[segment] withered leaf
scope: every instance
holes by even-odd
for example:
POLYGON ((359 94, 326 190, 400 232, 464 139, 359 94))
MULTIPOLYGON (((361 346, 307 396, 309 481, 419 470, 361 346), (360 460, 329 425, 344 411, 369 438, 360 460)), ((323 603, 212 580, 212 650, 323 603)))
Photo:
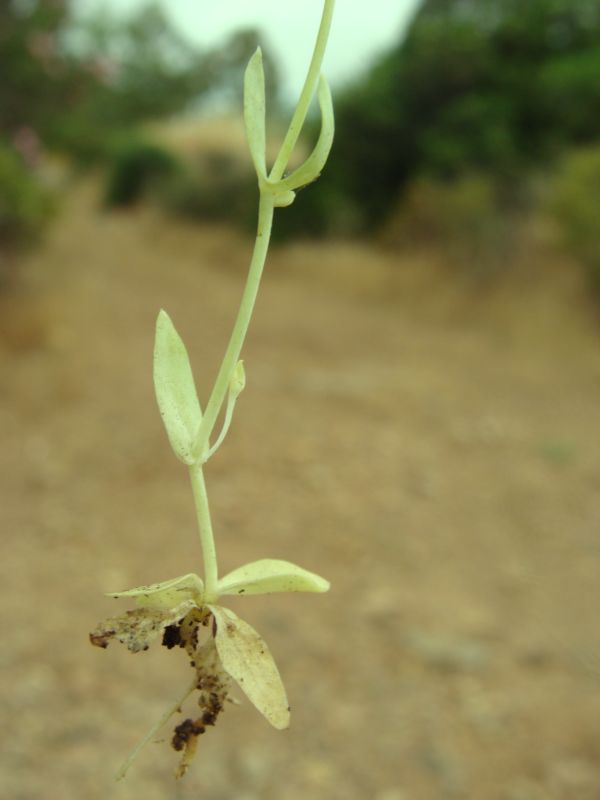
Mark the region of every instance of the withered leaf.
POLYGON ((104 622, 99 624, 90 635, 90 640, 93 645, 106 648, 113 637, 125 645, 132 652, 137 652, 148 649, 151 642, 162 634, 165 628, 180 621, 196 606, 193 600, 189 599, 172 608, 167 609, 144 607, 126 611, 123 615, 110 618, 104 622))
POLYGON ((285 690, 276 665, 266 643, 254 629, 230 610, 219 606, 209 606, 216 623, 215 643, 223 668, 235 681, 253 704, 276 729, 283 729, 289 726, 290 711, 285 690))

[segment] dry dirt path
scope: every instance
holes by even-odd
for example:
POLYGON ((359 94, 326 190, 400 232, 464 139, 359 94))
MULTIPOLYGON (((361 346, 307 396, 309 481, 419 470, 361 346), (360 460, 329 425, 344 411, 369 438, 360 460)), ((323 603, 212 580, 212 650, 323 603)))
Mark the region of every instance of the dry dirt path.
POLYGON ((600 426, 598 337, 569 280, 566 300, 556 300, 552 286, 518 283, 519 300, 461 293, 433 280, 425 265, 395 266, 392 258, 356 244, 296 245, 273 253, 244 356, 248 379, 228 441, 207 472, 223 570, 266 555, 294 560, 332 579, 330 595, 240 599, 234 607, 265 635, 280 666, 292 704, 292 729, 275 733, 247 703, 231 708, 200 743, 197 761, 180 785, 171 779, 176 757, 166 743, 149 745, 125 782, 114 784, 111 776, 122 758, 188 680, 184 655, 156 648, 135 657, 116 645, 103 652, 88 645, 88 631, 115 608, 101 593, 200 569, 192 506, 184 471, 171 456, 154 403, 151 380, 153 324, 159 306, 168 309, 188 345, 204 398, 222 352, 241 287, 250 245, 227 230, 169 225, 151 212, 99 215, 85 190, 74 196, 46 245, 27 265, 27 289, 3 301, 0 379, 3 666, 2 795, 10 800, 202 798, 206 800, 597 800, 600 795, 600 426))

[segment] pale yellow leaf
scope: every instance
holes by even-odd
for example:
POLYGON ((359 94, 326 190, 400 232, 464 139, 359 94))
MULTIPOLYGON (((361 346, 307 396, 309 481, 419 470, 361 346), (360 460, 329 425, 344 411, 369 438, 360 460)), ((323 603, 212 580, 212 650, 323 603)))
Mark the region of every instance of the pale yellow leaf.
POLYGON ((191 573, 162 582, 141 586, 124 591, 107 593, 109 597, 118 598, 132 597, 136 599, 137 605, 143 607, 170 608, 188 599, 193 599, 199 606, 202 602, 204 586, 202 580, 196 575, 191 573))
POLYGON ((276 559, 262 559, 237 568, 219 580, 218 589, 220 595, 247 594, 262 594, 278 592, 326 592, 330 587, 329 581, 288 561, 276 559))
POLYGON ((276 665, 266 643, 254 629, 230 610, 219 606, 208 606, 214 617, 216 626, 215 643, 223 668, 235 681, 253 704, 276 729, 283 729, 289 726, 290 713, 286 693, 276 665))

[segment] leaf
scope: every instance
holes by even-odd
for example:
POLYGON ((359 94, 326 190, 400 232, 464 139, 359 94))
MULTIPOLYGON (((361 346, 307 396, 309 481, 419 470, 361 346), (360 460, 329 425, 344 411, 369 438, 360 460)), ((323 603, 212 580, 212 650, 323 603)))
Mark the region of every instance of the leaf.
MULTIPOLYGON (((198 453, 199 457, 205 462, 218 450, 225 438, 230 427, 236 402, 238 397, 244 389, 246 380, 243 361, 239 360, 233 370, 229 382, 228 388, 227 403, 223 425, 219 435, 216 441, 206 453, 198 453)), ((198 452, 198 444, 196 444, 195 452, 198 452)))
POLYGON ((171 445, 176 455, 185 463, 191 465, 196 461, 193 452, 196 435, 202 418, 200 406, 186 348, 165 311, 161 310, 157 318, 154 357, 154 382, 157 401, 171 445))
POLYGON ((192 600, 188 599, 176 606, 168 609, 154 608, 138 608, 128 611, 123 615, 109 619, 99 625, 90 635, 91 643, 99 647, 106 648, 113 637, 124 643, 131 652, 137 652, 148 649, 151 642, 164 632, 165 628, 178 622, 197 606, 192 600))
POLYGON ((208 606, 216 622, 215 643, 223 668, 234 679, 253 705, 257 708, 274 727, 281 730, 289 726, 290 712, 286 693, 276 665, 266 643, 254 629, 230 610, 219 606, 208 606))
POLYGON ((335 123, 334 118, 333 104, 330 90, 325 78, 321 75, 317 94, 322 118, 320 134, 314 149, 303 164, 286 177, 277 182, 278 188, 292 190, 297 189, 310 183, 318 178, 327 160, 333 143, 335 123))
POLYGON ((198 605, 202 604, 204 588, 203 581, 196 575, 191 573, 162 582, 138 587, 120 592, 107 593, 109 597, 118 598, 131 597, 136 599, 136 603, 139 607, 170 608, 188 599, 193 599, 198 605))
POLYGON ((266 141, 265 118, 266 109, 265 92, 265 82, 261 50, 259 46, 251 58, 245 71, 244 84, 244 117, 246 134, 251 155, 258 177, 266 178, 266 141))
POLYGON ((330 588, 330 584, 327 580, 288 561, 275 559, 261 559, 238 568, 219 580, 218 591, 220 595, 253 594, 263 594, 277 592, 325 592, 330 588))

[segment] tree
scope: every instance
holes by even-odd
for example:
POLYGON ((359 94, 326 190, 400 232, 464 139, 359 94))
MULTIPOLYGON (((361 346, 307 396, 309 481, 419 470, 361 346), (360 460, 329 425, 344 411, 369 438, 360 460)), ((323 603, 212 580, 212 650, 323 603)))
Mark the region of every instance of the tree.
POLYGON ((233 83, 242 85, 244 67, 258 43, 258 32, 250 30, 237 33, 221 47, 203 51, 193 45, 176 29, 160 6, 150 3, 123 20, 103 13, 86 20, 74 19, 69 0, 5 0, 0 7, 0 70, 10 79, 0 82, 0 135, 10 138, 22 128, 32 129, 47 146, 89 158, 104 154, 113 137, 140 123, 181 113, 193 106, 198 106, 219 92, 237 97, 230 89, 233 83))
POLYGON ((0 6, 0 66, 5 77, 0 83, 0 133, 8 137, 20 128, 29 127, 37 131, 44 130, 46 120, 54 114, 57 108, 68 107, 74 79, 72 69, 61 48, 61 36, 69 20, 69 4, 64 0, 48 0, 44 2, 23 3, 9 0, 0 6))
POLYGON ((594 141, 600 134, 600 3, 593 0, 456 0, 424 0, 405 39, 379 58, 369 73, 347 89, 336 104, 338 131, 327 180, 319 189, 331 191, 333 183, 363 211, 366 226, 378 220, 409 180, 419 173, 448 179, 468 170, 488 171, 500 181, 511 181, 529 167, 555 159, 569 144, 594 141))

